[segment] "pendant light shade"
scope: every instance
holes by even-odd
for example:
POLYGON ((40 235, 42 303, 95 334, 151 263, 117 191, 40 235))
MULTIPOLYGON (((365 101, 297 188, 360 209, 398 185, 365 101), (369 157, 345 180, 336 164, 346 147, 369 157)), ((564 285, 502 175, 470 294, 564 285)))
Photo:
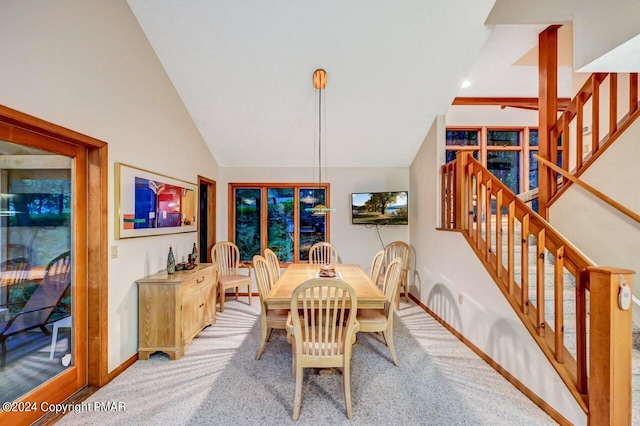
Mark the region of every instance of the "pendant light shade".
MULTIPOLYGON (((318 106, 318 194, 321 190, 322 180, 322 132, 323 128, 322 109, 322 104, 323 90, 325 89, 327 82, 327 74, 325 70, 321 69, 317 69, 313 74, 313 85, 317 92, 318 106)), ((310 212, 311 212, 315 215, 325 215, 329 212, 336 210, 332 209, 321 203, 319 203, 314 206, 304 210, 310 212)), ((318 201, 317 199, 312 201, 314 202, 318 201)))

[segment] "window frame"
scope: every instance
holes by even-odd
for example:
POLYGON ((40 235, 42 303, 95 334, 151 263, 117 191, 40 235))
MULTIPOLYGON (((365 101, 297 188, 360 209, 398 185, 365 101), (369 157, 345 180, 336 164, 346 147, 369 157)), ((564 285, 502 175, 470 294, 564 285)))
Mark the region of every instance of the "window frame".
MULTIPOLYGON (((530 190, 529 168, 529 155, 532 150, 537 153, 539 146, 530 146, 530 132, 539 130, 537 126, 447 126, 446 131, 478 131, 478 145, 475 146, 447 145, 445 139, 445 147, 446 151, 479 151, 479 161, 485 168, 487 165, 488 151, 516 151, 520 152, 520 162, 519 179, 520 185, 519 192, 521 193, 530 190), (488 145, 488 134, 492 131, 513 131, 520 132, 520 146, 502 146, 488 145)), ((558 150, 561 151, 562 147, 558 145, 558 150)))
MULTIPOLYGON (((330 208, 330 183, 296 182, 251 182, 247 183, 241 182, 233 182, 228 184, 228 240, 235 243, 236 239, 235 231, 236 225, 235 193, 237 189, 260 189, 261 197, 260 201, 261 205, 260 214, 260 254, 262 255, 268 246, 268 189, 281 188, 293 189, 294 195, 294 207, 293 211, 294 227, 293 262, 287 262, 281 261, 281 264, 286 265, 293 263, 306 263, 306 260, 300 260, 300 189, 321 189, 325 191, 325 205, 330 208)), ((325 241, 330 243, 330 220, 331 214, 326 212, 325 237, 325 241)), ((251 261, 242 261, 246 264, 252 265, 251 261)))

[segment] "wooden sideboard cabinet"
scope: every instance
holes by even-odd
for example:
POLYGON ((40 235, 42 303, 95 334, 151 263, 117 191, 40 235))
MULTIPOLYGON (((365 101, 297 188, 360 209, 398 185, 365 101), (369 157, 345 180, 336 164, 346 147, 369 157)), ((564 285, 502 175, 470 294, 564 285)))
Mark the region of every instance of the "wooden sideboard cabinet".
POLYGON ((210 264, 200 264, 191 271, 179 271, 171 275, 163 271, 138 280, 139 310, 139 340, 138 359, 147 360, 151 354, 158 351, 168 354, 171 361, 183 357, 187 344, 205 327, 215 323, 217 283, 217 266, 210 264))

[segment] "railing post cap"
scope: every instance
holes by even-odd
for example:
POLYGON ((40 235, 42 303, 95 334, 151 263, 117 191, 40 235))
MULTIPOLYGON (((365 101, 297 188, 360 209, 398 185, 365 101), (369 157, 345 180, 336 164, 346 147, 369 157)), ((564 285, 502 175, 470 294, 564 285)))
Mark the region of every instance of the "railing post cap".
POLYGON ((615 274, 631 275, 635 274, 635 271, 628 269, 618 267, 604 266, 590 266, 585 269, 589 272, 594 272, 607 273, 612 275, 615 274))

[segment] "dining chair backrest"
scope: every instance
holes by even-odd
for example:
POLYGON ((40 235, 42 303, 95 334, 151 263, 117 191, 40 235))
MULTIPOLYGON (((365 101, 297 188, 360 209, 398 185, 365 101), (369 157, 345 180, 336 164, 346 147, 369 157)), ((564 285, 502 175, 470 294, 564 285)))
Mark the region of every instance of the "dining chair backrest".
POLYGON ((397 293, 397 287, 401 280, 402 269, 403 261, 401 257, 397 257, 387 266, 385 273, 382 290, 385 295, 386 302, 385 303, 385 311, 392 311, 394 306, 397 293))
POLYGON ((411 252, 409 244, 402 241, 395 241, 388 244, 385 248, 385 265, 389 265, 394 258, 398 257, 402 258, 403 262, 402 267, 403 270, 408 270, 410 265, 411 257, 411 252))
POLYGON ((370 272, 370 277, 373 283, 377 283, 384 261, 384 250, 379 250, 376 254, 373 259, 370 272))
POLYGON ((316 278, 305 281, 293 291, 291 302, 291 313, 298 312, 298 315, 292 315, 295 345, 295 353, 307 357, 350 357, 351 353, 352 339, 355 328, 355 318, 357 310, 357 298, 355 290, 347 283, 338 279, 316 278))
POLYGON ((270 276, 271 280, 272 287, 279 278, 281 274, 279 260, 277 256, 273 250, 266 248, 264 252, 264 257, 266 260, 269 267, 270 276))
POLYGON ((267 260, 263 256, 259 255, 255 255, 253 258, 253 266, 254 270, 260 299, 262 304, 264 305, 266 298, 269 293, 271 289, 271 281, 269 268, 267 260))
POLYGON ((227 276, 238 275, 239 265, 241 261, 238 247, 234 243, 227 241, 219 242, 214 245, 211 252, 212 261, 217 264, 220 276, 224 277, 227 276))
POLYGON ((339 257, 337 249, 331 244, 327 242, 318 242, 312 246, 309 252, 309 263, 316 264, 335 264, 339 262, 339 257))

